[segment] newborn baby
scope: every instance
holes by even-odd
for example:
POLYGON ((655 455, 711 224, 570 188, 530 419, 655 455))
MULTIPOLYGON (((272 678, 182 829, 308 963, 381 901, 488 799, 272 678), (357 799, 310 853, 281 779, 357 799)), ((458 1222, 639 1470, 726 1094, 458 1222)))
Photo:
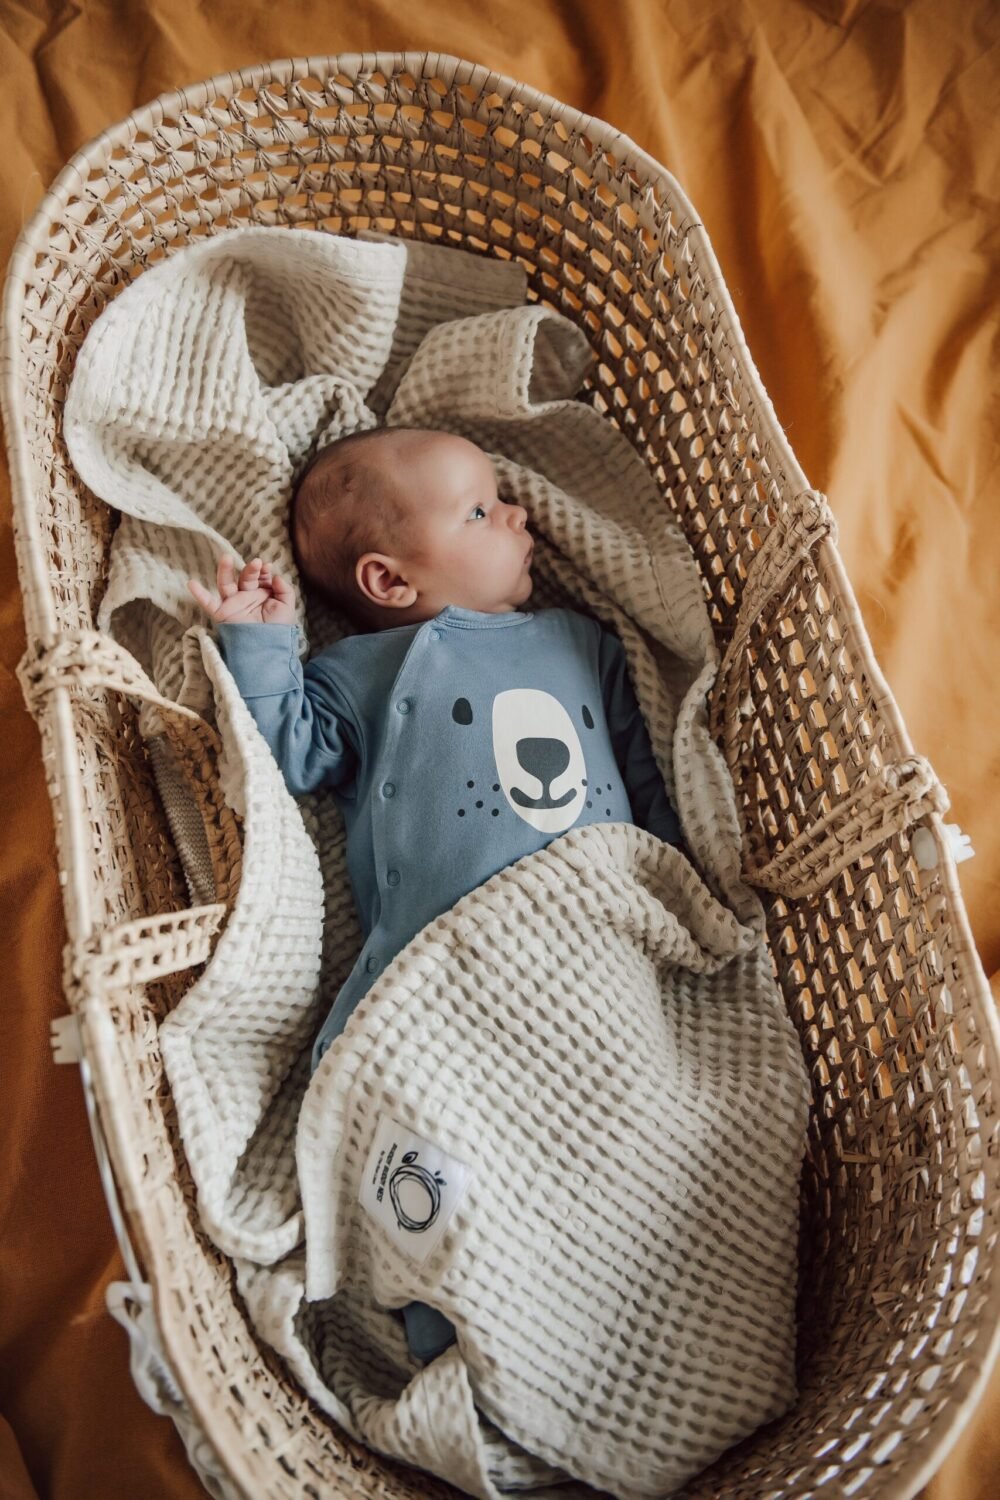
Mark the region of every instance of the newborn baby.
MULTIPOLYGON (((524 508, 499 499, 493 463, 475 443, 441 431, 378 428, 342 439, 317 453, 296 484, 291 513, 292 545, 301 576, 362 628, 301 665, 296 649, 295 600, 291 586, 258 557, 236 574, 232 558, 218 560, 218 600, 193 578, 189 590, 216 622, 221 652, 293 795, 330 788, 346 820, 348 870, 366 942, 315 1039, 315 1068, 379 973, 422 928, 491 876, 576 825, 631 821, 675 845, 681 838, 629 680, 621 641, 594 620, 568 608, 528 612, 533 545, 524 508)), ((423 1361, 442 1351, 455 1336, 450 1322, 416 1302, 403 1309, 410 1350, 423 1361)))

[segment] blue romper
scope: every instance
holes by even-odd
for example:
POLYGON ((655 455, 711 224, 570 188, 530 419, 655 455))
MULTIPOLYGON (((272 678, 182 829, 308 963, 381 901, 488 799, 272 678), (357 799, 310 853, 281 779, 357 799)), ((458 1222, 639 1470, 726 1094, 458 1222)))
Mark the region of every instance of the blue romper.
MULTIPOLYGON (((420 930, 489 877, 573 827, 594 822, 633 822, 673 844, 681 844, 678 820, 670 805, 628 676, 620 639, 589 617, 565 608, 487 613, 449 605, 430 621, 346 637, 301 666, 297 626, 219 624, 221 652, 293 795, 329 788, 345 818, 347 866, 365 942, 317 1035, 313 1053, 314 1068, 382 970, 420 930)), ((454 1337, 450 1322, 420 1303, 403 1309, 411 1350, 420 1358, 434 1357, 454 1337)))

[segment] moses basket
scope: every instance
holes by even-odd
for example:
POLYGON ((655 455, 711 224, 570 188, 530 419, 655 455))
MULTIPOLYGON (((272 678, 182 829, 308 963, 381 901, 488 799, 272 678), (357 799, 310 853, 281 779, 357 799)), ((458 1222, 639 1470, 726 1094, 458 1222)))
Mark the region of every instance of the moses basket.
POLYGON ((76 478, 63 445, 62 407, 80 343, 107 303, 147 268, 202 236, 243 224, 352 234, 368 227, 521 262, 530 293, 583 328, 599 359, 582 395, 634 444, 695 552, 722 660, 709 719, 731 771, 744 824, 744 872, 765 900, 774 967, 812 1077, 813 1108, 803 1180, 798 1331, 800 1401, 788 1415, 730 1451, 682 1491, 688 1497, 912 1496, 938 1467, 981 1394, 998 1344, 1000 1175, 995 1087, 1000 1078, 997 1024, 958 888, 944 789, 914 748, 874 657, 835 545, 836 528, 825 498, 809 486, 765 395, 708 238, 678 183, 626 137, 529 87, 453 57, 407 53, 286 60, 217 78, 162 97, 103 134, 69 161, 20 237, 9 269, 4 313, 3 396, 28 644, 18 677, 40 729, 54 813, 66 915, 65 990, 71 1014, 56 1026, 56 1058, 80 1063, 102 1172, 130 1280, 111 1287, 109 1303, 132 1337, 133 1375, 149 1403, 173 1417, 210 1492, 251 1497, 449 1495, 448 1486, 359 1449, 317 1410, 250 1333, 225 1259, 202 1234, 158 1050, 157 1028, 207 962, 240 878, 240 830, 219 789, 214 730, 195 715, 159 700, 161 715, 199 800, 215 868, 217 901, 193 909, 138 725, 137 707, 159 695, 136 661, 94 626, 115 518, 76 478))

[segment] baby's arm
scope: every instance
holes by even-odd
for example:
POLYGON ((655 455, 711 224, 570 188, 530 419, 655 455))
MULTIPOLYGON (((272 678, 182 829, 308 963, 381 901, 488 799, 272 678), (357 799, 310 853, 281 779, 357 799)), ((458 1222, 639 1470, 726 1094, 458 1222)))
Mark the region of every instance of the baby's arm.
POLYGON ((653 752, 646 727, 628 676, 624 649, 616 634, 602 629, 599 651, 599 666, 605 709, 615 755, 626 787, 636 823, 668 843, 681 847, 683 842, 678 817, 669 800, 653 752))
POLYGON ((290 793, 297 796, 323 785, 337 787, 349 779, 357 764, 360 735, 355 713, 330 673, 309 662, 304 673, 298 656, 294 592, 261 559, 253 559, 236 578, 231 558, 221 557, 218 566, 219 601, 195 580, 188 580, 192 594, 216 622, 220 650, 253 717, 279 765, 290 793))

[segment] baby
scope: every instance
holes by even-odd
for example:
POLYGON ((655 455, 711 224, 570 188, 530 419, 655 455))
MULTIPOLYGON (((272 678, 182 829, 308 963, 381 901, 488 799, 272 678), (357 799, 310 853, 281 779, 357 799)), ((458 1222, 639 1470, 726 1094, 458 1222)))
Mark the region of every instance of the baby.
MULTIPOLYGON (((532 592, 532 543, 524 507, 499 499, 493 463, 475 443, 441 431, 378 429, 348 436, 320 451, 300 476, 291 504, 292 546, 301 576, 362 628, 300 665, 293 589, 263 560, 255 557, 237 575, 231 558, 218 560, 218 600, 193 578, 188 588, 216 622, 221 652, 293 795, 330 788, 346 820, 348 870, 366 942, 315 1039, 315 1068, 380 972, 419 931, 481 882, 574 826, 605 821, 634 823, 679 846, 680 826, 666 795, 617 637, 586 616, 568 609, 524 610, 532 592)), ((455 1335, 450 1321, 420 1303, 402 1309, 411 1351, 425 1361, 443 1350, 455 1335)))

